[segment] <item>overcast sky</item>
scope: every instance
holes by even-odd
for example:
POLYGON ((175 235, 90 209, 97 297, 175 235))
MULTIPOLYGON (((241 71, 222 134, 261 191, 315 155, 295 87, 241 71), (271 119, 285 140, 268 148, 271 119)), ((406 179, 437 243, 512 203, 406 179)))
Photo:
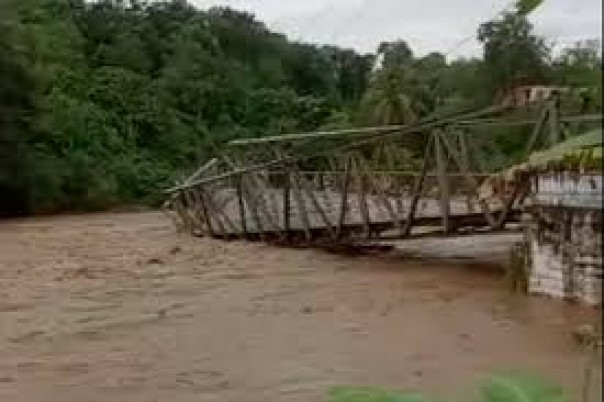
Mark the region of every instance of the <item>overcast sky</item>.
MULTIPOLYGON (((419 55, 434 51, 447 52, 452 49, 451 57, 480 55, 480 49, 474 38, 479 23, 491 18, 513 2, 509 0, 190 0, 199 7, 204 8, 216 5, 227 5, 233 8, 252 12, 272 29, 286 34, 292 39, 321 44, 334 44, 355 49, 361 52, 374 52, 381 41, 401 38, 406 40, 419 55), (458 47, 460 42, 469 36, 473 38, 458 47)), ((535 25, 537 32, 558 45, 571 44, 577 40, 602 37, 601 29, 602 0, 545 0, 543 5, 533 13, 530 19, 535 25)))

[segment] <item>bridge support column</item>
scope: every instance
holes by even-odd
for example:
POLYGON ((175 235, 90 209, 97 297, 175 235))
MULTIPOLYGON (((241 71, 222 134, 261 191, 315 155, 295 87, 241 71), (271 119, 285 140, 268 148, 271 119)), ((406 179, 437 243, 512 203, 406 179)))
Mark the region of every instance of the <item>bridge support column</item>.
POLYGON ((450 218, 450 199, 449 184, 446 172, 447 172, 447 160, 439 130, 434 132, 435 142, 435 156, 437 171, 437 176, 439 188, 439 195, 440 209, 442 217, 442 228, 444 233, 449 233, 451 230, 449 216, 450 218))

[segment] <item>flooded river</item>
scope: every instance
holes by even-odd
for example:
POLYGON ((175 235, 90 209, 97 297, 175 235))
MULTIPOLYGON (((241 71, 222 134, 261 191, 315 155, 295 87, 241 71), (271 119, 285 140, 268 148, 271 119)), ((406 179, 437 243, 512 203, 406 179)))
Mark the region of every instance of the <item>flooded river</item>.
POLYGON ((581 385, 582 354, 570 335, 573 328, 598 316, 594 310, 545 299, 509 295, 498 266, 514 236, 486 236, 455 241, 419 240, 399 246, 397 252, 379 256, 350 257, 306 249, 286 249, 245 242, 228 243, 176 234, 167 219, 159 213, 112 213, 17 220, 0 222, 0 400, 13 402, 190 401, 299 402, 322 401, 328 389, 337 385, 375 386, 414 390, 442 396, 478 383, 481 377, 495 370, 514 368, 531 370, 554 379, 576 395, 581 385))

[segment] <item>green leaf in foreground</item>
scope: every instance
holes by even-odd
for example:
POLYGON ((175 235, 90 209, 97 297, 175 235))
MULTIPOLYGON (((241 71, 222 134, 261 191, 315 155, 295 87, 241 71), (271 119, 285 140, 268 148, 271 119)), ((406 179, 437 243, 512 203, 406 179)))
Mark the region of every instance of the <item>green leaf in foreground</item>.
POLYGON ((566 402, 561 388, 551 384, 539 377, 521 373, 508 373, 490 376, 482 388, 483 402, 566 402))
POLYGON ((426 400, 418 395, 412 394, 402 394, 384 390, 373 388, 336 387, 330 391, 328 402, 426 402, 426 400))
POLYGON ((516 6, 517 10, 520 15, 527 15, 529 14, 537 8, 543 3, 543 0, 521 0, 517 1, 516 6))

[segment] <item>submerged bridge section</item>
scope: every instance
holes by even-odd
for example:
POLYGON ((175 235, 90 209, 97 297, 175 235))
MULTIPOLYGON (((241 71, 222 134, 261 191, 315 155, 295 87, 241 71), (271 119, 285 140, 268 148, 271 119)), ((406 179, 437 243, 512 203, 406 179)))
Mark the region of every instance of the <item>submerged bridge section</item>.
POLYGON ((507 107, 495 107, 448 117, 427 119, 416 124, 321 132, 233 141, 190 177, 167 191, 169 198, 165 206, 178 226, 196 235, 227 239, 260 240, 285 244, 329 244, 372 241, 376 239, 437 235, 458 235, 464 232, 500 230, 518 219, 529 187, 523 169, 510 170, 504 175, 494 174, 512 167, 516 162, 497 149, 492 130, 510 129, 510 141, 523 141, 526 155, 535 149, 552 145, 566 138, 578 126, 601 121, 601 115, 562 116, 554 99, 526 109, 521 115, 507 107))

